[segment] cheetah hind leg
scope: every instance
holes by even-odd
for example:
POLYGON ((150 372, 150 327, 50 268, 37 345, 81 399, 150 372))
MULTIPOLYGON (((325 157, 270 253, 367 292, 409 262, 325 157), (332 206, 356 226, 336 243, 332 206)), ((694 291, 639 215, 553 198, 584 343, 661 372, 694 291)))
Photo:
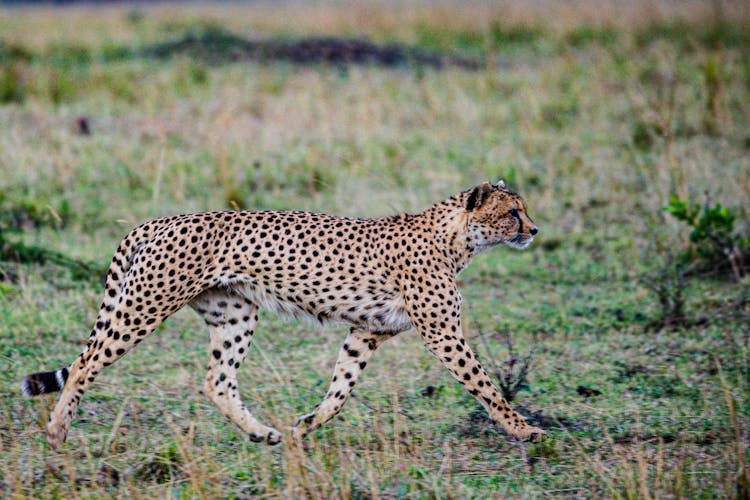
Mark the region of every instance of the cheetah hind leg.
POLYGON ((258 318, 258 307, 234 292, 227 290, 210 289, 197 297, 190 304, 203 318, 209 328, 211 353, 208 372, 204 384, 204 393, 217 405, 221 412, 236 424, 253 442, 265 442, 271 445, 279 444, 282 435, 274 428, 261 424, 243 404, 238 393, 237 372, 247 353, 258 318))
MULTIPOLYGON (((125 320, 118 318, 116 314, 103 305, 85 350, 70 367, 61 395, 47 425, 47 442, 52 448, 56 448, 65 441, 74 416, 83 395, 104 368, 114 363, 124 355, 133 347, 153 332, 165 318, 175 310, 163 311, 150 318, 146 325, 138 318, 139 327, 134 321, 126 324, 125 320)), ((66 378, 66 369, 54 373, 59 374, 58 383, 66 378)), ((26 391, 29 395, 34 395, 37 391, 26 391)), ((24 388, 29 387, 26 382, 24 388)), ((43 376, 47 374, 36 374, 43 376)))
POLYGON ((292 438, 298 445, 303 438, 338 414, 349 396, 359 376, 374 352, 382 342, 391 337, 391 334, 369 332, 352 328, 340 350, 328 391, 323 401, 318 405, 312 413, 300 416, 292 430, 292 438))

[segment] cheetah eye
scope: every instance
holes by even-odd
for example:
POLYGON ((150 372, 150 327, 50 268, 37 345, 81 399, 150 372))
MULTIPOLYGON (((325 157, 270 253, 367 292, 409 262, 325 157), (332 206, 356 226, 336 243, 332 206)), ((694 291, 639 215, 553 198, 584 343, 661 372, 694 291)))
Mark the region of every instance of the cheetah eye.
POLYGON ((518 210, 516 209, 511 209, 509 212, 509 214, 515 218, 517 218, 519 217, 518 210))

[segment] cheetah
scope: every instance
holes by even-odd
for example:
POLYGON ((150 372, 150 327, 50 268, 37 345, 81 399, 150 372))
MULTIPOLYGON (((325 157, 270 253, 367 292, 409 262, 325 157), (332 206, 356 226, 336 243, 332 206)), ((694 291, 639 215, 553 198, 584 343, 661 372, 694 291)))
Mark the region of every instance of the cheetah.
POLYGON ((517 439, 538 440, 545 432, 530 425, 505 401, 464 339, 461 326, 461 297, 455 279, 474 256, 502 243, 521 250, 530 244, 539 230, 527 213, 524 199, 500 182, 493 184, 486 182, 462 192, 415 215, 405 214, 375 219, 343 217, 294 211, 224 211, 171 216, 149 221, 132 230, 119 244, 107 273, 103 301, 86 348, 72 364, 59 370, 28 375, 21 384, 25 395, 31 396, 63 390, 47 426, 47 443, 54 449, 64 442, 82 396, 102 370, 119 359, 147 337, 168 317, 188 304, 209 326, 210 350, 204 392, 252 441, 278 444, 283 436, 278 430, 260 423, 242 402, 238 393, 237 372, 247 353, 258 319, 259 309, 313 319, 320 323, 344 323, 351 328, 338 354, 328 392, 312 412, 299 418, 290 431, 294 444, 338 414, 375 350, 388 339, 413 327, 421 336, 427 348, 486 409, 491 419, 517 439))

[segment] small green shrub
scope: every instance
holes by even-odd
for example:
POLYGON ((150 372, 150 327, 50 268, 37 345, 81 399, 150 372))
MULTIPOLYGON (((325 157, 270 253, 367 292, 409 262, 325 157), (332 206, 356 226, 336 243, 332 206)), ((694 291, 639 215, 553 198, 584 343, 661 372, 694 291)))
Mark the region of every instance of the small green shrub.
POLYGON ((15 262, 23 264, 52 264, 68 270, 72 279, 79 281, 97 281, 106 273, 106 269, 95 263, 83 262, 69 257, 55 250, 35 245, 26 245, 18 236, 26 231, 41 227, 51 227, 57 229, 62 229, 68 226, 73 216, 70 204, 67 200, 62 200, 55 209, 46 199, 25 198, 18 200, 10 198, 5 193, 0 193, 0 261, 7 262, 15 262))
POLYGON ((718 19, 698 25, 692 25, 684 21, 661 23, 654 23, 639 30, 634 37, 638 47, 645 47, 659 40, 664 40, 683 50, 688 50, 701 46, 711 49, 730 48, 746 48, 750 43, 750 25, 746 22, 722 19, 718 19))
POLYGON ((20 69, 16 65, 10 64, 0 68, 0 104, 21 103, 25 100, 26 94, 20 69))
POLYGON ((123 60, 133 56, 133 49, 116 43, 107 43, 102 45, 99 51, 101 60, 106 62, 123 60))
POLYGON ((0 63, 5 64, 15 62, 30 62, 34 57, 33 52, 25 46, 17 44, 11 44, 0 41, 0 63))
POLYGON ((6 237, 7 232, 0 226, 0 261, 9 262, 16 262, 22 264, 52 264, 68 270, 72 279, 78 281, 98 282, 108 269, 95 263, 85 262, 71 258, 64 254, 47 248, 34 245, 27 245, 20 241, 11 241, 6 237))
POLYGON ((539 442, 530 444, 527 451, 529 459, 544 459, 551 464, 555 464, 560 462, 560 456, 559 447, 556 441, 551 437, 547 436, 539 442))
POLYGON ((685 293, 687 288, 686 271, 686 264, 680 259, 675 259, 670 251, 661 265, 653 273, 641 280, 642 284, 656 296, 659 307, 659 316, 651 322, 649 326, 657 329, 666 328, 675 330, 681 327, 688 326, 689 322, 686 314, 685 301, 685 293))
POLYGON ((184 461, 179 451, 178 444, 174 442, 170 442, 154 454, 151 460, 140 465, 135 471, 134 475, 138 480, 160 483, 160 484, 175 480, 184 476, 183 465, 184 467, 184 461))
POLYGON ((712 205, 709 196, 703 206, 696 204, 692 205, 676 196, 671 197, 668 205, 664 207, 665 211, 686 224, 691 228, 690 239, 692 246, 684 252, 682 258, 687 261, 694 261, 706 268, 720 270, 730 270, 738 280, 743 276, 750 252, 750 236, 738 234, 735 230, 736 215, 720 204, 712 205))
POLYGON ((584 25, 577 28, 567 34, 564 39, 566 43, 574 47, 583 47, 588 45, 597 44, 607 47, 612 46, 617 40, 618 35, 617 31, 610 27, 598 28, 584 25))
POLYGON ((208 71, 205 66, 198 63, 192 63, 189 67, 189 71, 190 79, 193 84, 200 85, 205 85, 208 81, 209 75, 208 71))
POLYGON ((709 196, 703 206, 696 204, 692 205, 673 194, 668 205, 662 208, 669 214, 688 225, 692 230, 689 236, 691 245, 676 255, 669 250, 664 257, 656 255, 657 259, 663 259, 655 271, 642 279, 641 283, 656 296, 659 307, 659 316, 649 325, 658 328, 669 328, 673 330, 694 325, 697 321, 688 317, 685 297, 688 286, 688 277, 698 272, 716 271, 719 276, 729 274, 739 281, 747 271, 750 252, 750 237, 739 235, 735 229, 736 215, 720 204, 712 205, 709 196))
POLYGON ((664 40, 672 43, 677 46, 683 47, 688 45, 691 30, 689 25, 681 21, 676 22, 662 23, 653 23, 642 28, 635 34, 635 41, 638 47, 645 47, 659 40, 664 40))
POLYGON ((727 20, 720 20, 715 22, 707 24, 705 28, 699 34, 701 43, 707 47, 712 49, 729 48, 739 48, 745 50, 750 46, 750 25, 746 22, 735 22, 727 20))
POLYGON ((525 26, 521 25, 513 26, 503 26, 500 22, 496 21, 490 25, 490 42, 493 47, 498 48, 502 48, 515 45, 530 45, 542 38, 544 34, 541 28, 533 26, 525 26))
POLYGON ((664 135, 664 131, 662 127, 655 123, 642 121, 637 121, 632 128, 632 140, 635 147, 642 151, 646 151, 650 150, 656 141, 657 138, 664 135))
POLYGON ((70 203, 65 199, 54 208, 46 198, 37 198, 25 197, 18 199, 14 198, 6 193, 0 193, 0 228, 4 227, 11 230, 24 230, 47 226, 47 227, 62 228, 66 227, 72 218, 70 203))

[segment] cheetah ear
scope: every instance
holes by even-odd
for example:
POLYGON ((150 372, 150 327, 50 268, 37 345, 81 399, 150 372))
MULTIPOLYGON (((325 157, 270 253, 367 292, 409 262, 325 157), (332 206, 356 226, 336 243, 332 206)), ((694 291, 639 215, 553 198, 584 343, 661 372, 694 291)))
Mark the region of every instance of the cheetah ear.
POLYGON ((471 211, 481 206, 491 192, 492 186, 488 182, 484 182, 473 189, 469 195, 467 201, 466 207, 467 211, 471 211))
POLYGON ((495 187, 503 188, 504 189, 506 188, 506 184, 505 184, 504 180, 500 179, 495 185, 495 187))

